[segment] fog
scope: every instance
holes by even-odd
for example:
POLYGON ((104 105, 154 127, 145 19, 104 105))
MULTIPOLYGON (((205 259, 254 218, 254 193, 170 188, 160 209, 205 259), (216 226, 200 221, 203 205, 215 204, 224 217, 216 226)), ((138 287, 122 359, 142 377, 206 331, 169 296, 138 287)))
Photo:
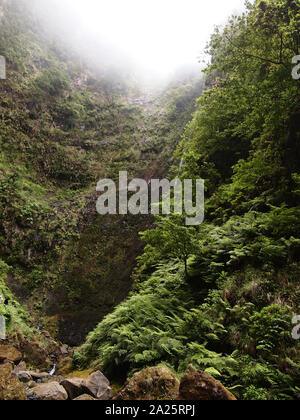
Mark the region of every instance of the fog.
POLYGON ((198 62, 216 25, 224 24, 229 16, 234 13, 241 13, 244 8, 244 0, 93 0, 28 0, 34 3, 38 16, 43 22, 51 27, 57 37, 72 43, 74 48, 96 63, 101 63, 108 66, 113 65, 118 68, 134 68, 137 73, 145 78, 166 78, 179 68, 186 67, 200 66, 198 62))

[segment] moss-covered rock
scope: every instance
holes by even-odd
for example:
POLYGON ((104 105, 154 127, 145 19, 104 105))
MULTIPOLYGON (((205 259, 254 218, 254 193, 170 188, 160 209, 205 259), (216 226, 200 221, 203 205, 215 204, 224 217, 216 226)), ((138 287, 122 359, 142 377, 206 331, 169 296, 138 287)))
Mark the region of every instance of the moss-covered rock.
POLYGON ((6 401, 15 400, 27 400, 25 389, 24 385, 20 381, 13 373, 13 366, 9 363, 5 363, 7 364, 0 365, 0 400, 8 400, 6 401))
POLYGON ((178 396, 179 388, 179 381, 175 376, 168 368, 161 366, 147 368, 133 375, 133 377, 128 381, 120 392, 115 398, 117 400, 174 400, 178 396))
POLYGON ((235 396, 224 387, 221 383, 217 381, 210 375, 206 373, 196 370, 193 366, 189 366, 187 371, 181 379, 179 394, 179 400, 199 401, 197 400, 209 401, 213 400, 220 401, 231 401, 236 400, 235 396))

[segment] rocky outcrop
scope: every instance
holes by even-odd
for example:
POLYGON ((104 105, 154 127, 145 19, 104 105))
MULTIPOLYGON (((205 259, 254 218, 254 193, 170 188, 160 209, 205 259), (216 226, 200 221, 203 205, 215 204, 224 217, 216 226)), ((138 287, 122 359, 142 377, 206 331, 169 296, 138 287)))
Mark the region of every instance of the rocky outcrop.
POLYGON ((7 360, 8 361, 15 363, 17 363, 21 361, 22 359, 22 355, 15 347, 8 345, 1 345, 0 348, 0 363, 2 363, 7 360))
POLYGON ((36 372, 31 371, 26 373, 29 373, 31 376, 33 381, 38 382, 44 382, 44 383, 50 379, 50 377, 53 382, 53 378, 46 372, 37 372, 36 372))
POLYGON ((38 385, 27 392, 27 396, 29 400, 34 400, 55 401, 64 401, 68 399, 68 395, 66 391, 63 386, 62 386, 57 382, 49 382, 51 383, 42 384, 38 385))
POLYGON ((173 373, 168 368, 161 366, 148 368, 133 375, 133 376, 125 385, 125 386, 115 398, 117 400, 174 400, 178 396, 179 388, 179 382, 173 373))
POLYGON ((179 400, 199 400, 208 401, 217 400, 221 401, 230 400, 236 400, 235 396, 231 393, 220 383, 211 376, 201 371, 197 371, 193 366, 189 366, 187 371, 181 380, 179 392, 179 400))
POLYGON ((48 373, 44 372, 36 372, 22 369, 26 368, 26 364, 22 363, 18 366, 14 368, 13 375, 20 383, 26 384, 27 396, 29 400, 72 400, 80 398, 88 400, 107 400, 112 399, 113 395, 108 379, 99 371, 90 374, 85 378, 80 378, 76 377, 72 378, 68 378, 60 376, 52 376, 48 373), (89 396, 89 398, 84 397, 89 396))
POLYGON ((32 377, 29 372, 23 371, 19 371, 21 372, 18 372, 17 376, 20 381, 20 382, 24 383, 28 383, 32 381, 32 377))
POLYGON ((9 401, 14 400, 12 401, 19 400, 27 400, 26 396, 25 387, 13 373, 13 367, 9 362, 4 364, 0 365, 0 401, 6 400, 9 401))

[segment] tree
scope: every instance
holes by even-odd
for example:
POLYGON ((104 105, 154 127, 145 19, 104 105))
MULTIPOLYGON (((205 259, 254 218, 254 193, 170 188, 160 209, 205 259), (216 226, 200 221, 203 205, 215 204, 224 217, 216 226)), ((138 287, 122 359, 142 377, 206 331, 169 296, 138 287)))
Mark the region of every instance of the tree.
POLYGON ((197 233, 196 229, 192 227, 188 227, 184 225, 184 217, 177 215, 173 215, 168 217, 157 217, 156 228, 142 233, 141 234, 142 239, 147 243, 145 257, 150 259, 152 261, 158 261, 165 258, 174 258, 180 261, 184 264, 186 278, 189 278, 188 269, 188 259, 194 254, 197 247, 196 233, 197 233))

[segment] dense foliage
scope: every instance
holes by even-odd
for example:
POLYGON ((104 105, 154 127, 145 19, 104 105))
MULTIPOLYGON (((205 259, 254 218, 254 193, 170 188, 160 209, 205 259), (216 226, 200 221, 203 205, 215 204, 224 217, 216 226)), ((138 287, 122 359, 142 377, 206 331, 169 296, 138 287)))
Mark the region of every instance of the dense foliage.
POLYGON ((173 83, 162 92, 144 92, 134 83, 133 78, 124 77, 122 70, 91 66, 77 51, 49 30, 46 24, 42 25, 33 6, 41 1, 25 0, 0 0, 0 54, 7 59, 7 79, 0 82, 0 257, 9 267, 10 286, 15 295, 28 305, 33 323, 49 330, 57 338, 72 345, 82 343, 87 333, 128 294, 131 284, 130 275, 142 247, 138 232, 151 226, 151 220, 112 217, 100 218, 96 212, 96 185, 100 178, 118 178, 118 170, 128 170, 130 176, 150 177, 165 175, 172 160, 172 154, 194 109, 194 99, 201 95, 202 81, 189 79, 173 83))
POLYGON ((300 32, 299 3, 292 0, 269 0, 247 5, 247 14, 231 18, 224 30, 217 29, 212 37, 208 50, 213 62, 207 69, 207 89, 198 101, 198 108, 176 153, 179 158, 184 153, 184 163, 180 176, 184 178, 204 178, 206 182, 206 222, 198 228, 183 228, 180 220, 158 218, 156 229, 142 234, 147 244, 135 275, 135 287, 128 299, 98 325, 75 357, 80 366, 98 365, 110 374, 127 374, 143 367, 164 362, 181 374, 190 362, 217 377, 240 398, 254 400, 296 399, 300 389, 300 343, 292 339, 292 316, 300 311, 299 277, 300 235, 299 179, 300 143, 299 119, 300 115, 300 83, 292 78, 292 58, 299 54, 300 32))

